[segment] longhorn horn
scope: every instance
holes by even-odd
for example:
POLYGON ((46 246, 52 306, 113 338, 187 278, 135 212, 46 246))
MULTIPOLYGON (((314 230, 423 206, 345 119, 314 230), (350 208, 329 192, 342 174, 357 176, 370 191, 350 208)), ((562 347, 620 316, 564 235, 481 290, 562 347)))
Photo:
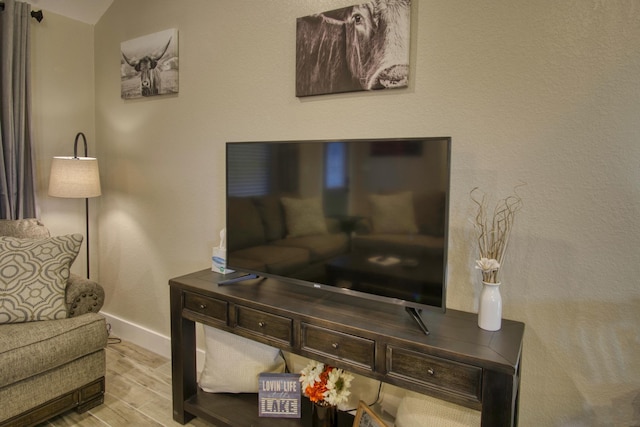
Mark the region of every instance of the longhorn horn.
MULTIPOLYGON (((168 41, 161 54, 157 56, 149 58, 153 60, 157 61, 164 56, 171 42, 172 38, 171 36, 168 41)), ((138 65, 139 61, 133 61, 128 58, 125 54, 125 53, 121 51, 121 53, 127 64, 134 68, 138 65)))
POLYGON ((134 62, 129 59, 124 53, 124 52, 121 51, 121 53, 123 57, 129 66, 130 65, 132 67, 136 67, 139 61, 138 62, 134 62))
POLYGON ((341 25, 345 24, 345 20, 340 20, 333 18, 327 16, 321 13, 313 15, 314 16, 312 17, 320 19, 324 22, 331 25, 341 25))
POLYGON ((172 37, 170 37, 168 41, 161 54, 157 56, 153 57, 151 57, 152 60, 157 61, 164 56, 172 40, 172 37))

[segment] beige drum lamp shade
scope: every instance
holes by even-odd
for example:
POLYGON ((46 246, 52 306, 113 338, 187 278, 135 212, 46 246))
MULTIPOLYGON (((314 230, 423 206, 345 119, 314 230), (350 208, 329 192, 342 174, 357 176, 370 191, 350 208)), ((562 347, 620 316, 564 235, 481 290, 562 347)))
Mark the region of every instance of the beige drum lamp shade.
POLYGON ((63 157, 61 156, 53 157, 50 172, 48 194, 53 197, 68 198, 85 198, 85 210, 87 265, 87 278, 90 279, 90 269, 89 220, 89 198, 96 197, 101 195, 101 189, 99 173, 98 162, 96 158, 88 157, 86 137, 81 131, 76 136, 74 143, 74 157, 63 157), (83 141, 85 157, 77 157, 77 146, 80 139, 83 141))
POLYGON ((87 157, 54 157, 51 166, 48 194, 53 197, 72 198, 88 198, 100 196, 101 192, 98 163, 97 158, 87 157))

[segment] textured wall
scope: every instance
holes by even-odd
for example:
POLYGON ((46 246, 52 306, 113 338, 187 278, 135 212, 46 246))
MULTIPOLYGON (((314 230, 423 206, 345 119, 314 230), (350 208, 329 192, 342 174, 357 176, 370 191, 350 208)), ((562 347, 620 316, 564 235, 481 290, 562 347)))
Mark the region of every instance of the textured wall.
POLYGON ((501 197, 522 180, 528 184, 521 192, 525 204, 513 234, 503 278, 504 316, 526 322, 521 403, 521 425, 634 425, 640 422, 639 292, 640 214, 640 119, 640 4, 635 0, 445 1, 413 0, 411 73, 409 89, 297 99, 294 94, 295 17, 355 3, 351 1, 222 1, 116 0, 95 28, 96 135, 104 182, 99 215, 99 275, 108 292, 106 311, 164 334, 169 335, 168 278, 208 266, 210 250, 224 221, 224 142, 229 140, 342 138, 450 135, 453 139, 453 156, 448 306, 475 311, 479 289, 477 272, 472 268, 475 255, 469 220, 473 212, 468 193, 474 186, 501 197), (124 40, 174 27, 180 32, 180 93, 176 96, 124 102, 119 97, 119 45, 124 40))
MULTIPOLYGON (((89 155, 96 156, 95 124, 94 67, 93 26, 45 11, 45 19, 39 23, 31 21, 33 143, 35 151, 37 187, 41 212, 41 218, 53 234, 85 233, 85 204, 83 199, 69 199, 55 198, 47 196, 51 160, 53 156, 73 156, 75 134, 82 132, 86 135, 89 155)), ((97 268, 97 228, 93 227, 96 223, 99 199, 91 199, 90 203, 92 252, 96 255, 91 258, 92 268, 97 268)), ((80 275, 86 275, 86 240, 71 270, 80 275)), ((80 140, 79 155, 84 155, 83 146, 80 140)))

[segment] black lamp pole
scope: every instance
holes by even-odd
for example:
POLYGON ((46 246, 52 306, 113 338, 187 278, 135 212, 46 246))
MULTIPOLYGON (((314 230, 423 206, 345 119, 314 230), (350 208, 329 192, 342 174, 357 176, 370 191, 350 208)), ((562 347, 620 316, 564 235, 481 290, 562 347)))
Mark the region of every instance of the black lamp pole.
MULTIPOLYGON (((90 279, 90 266, 89 233, 89 198, 85 198, 85 213, 86 235, 86 243, 87 275, 87 279, 90 279)), ((87 141, 84 133, 80 132, 75 136, 74 147, 74 159, 78 159, 77 153, 78 143, 79 137, 82 137, 83 142, 84 146, 84 157, 88 157, 87 141)))

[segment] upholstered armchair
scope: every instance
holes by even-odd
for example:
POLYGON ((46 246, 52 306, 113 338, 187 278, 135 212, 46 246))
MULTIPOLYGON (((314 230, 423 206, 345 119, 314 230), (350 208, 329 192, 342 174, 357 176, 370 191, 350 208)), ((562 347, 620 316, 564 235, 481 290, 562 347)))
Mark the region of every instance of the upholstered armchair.
POLYGON ((0 427, 34 425, 71 409, 83 412, 104 402, 105 349, 108 337, 105 320, 98 312, 104 301, 104 290, 96 282, 71 274, 69 269, 76 257, 82 241, 82 235, 74 235, 51 237, 47 228, 34 218, 16 221, 0 220, 0 403, 0 427))

